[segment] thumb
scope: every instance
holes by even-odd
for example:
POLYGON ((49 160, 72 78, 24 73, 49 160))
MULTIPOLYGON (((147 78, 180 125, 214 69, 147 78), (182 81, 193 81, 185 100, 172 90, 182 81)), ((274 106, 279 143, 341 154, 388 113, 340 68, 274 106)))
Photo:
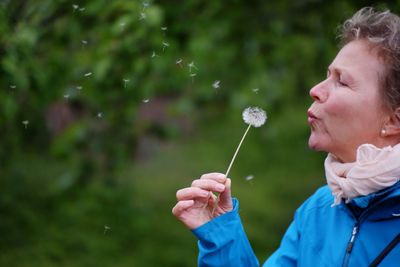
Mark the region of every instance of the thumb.
POLYGON ((220 198, 220 206, 225 209, 229 211, 233 209, 232 203, 231 190, 231 179, 229 178, 228 177, 225 183, 225 190, 221 193, 220 198))

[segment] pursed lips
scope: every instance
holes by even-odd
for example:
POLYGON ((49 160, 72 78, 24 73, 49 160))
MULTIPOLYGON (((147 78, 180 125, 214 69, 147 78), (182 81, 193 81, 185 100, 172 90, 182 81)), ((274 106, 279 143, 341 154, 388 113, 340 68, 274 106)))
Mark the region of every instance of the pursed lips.
POLYGON ((310 108, 307 112, 308 118, 308 122, 311 126, 311 124, 319 119, 311 110, 310 108))

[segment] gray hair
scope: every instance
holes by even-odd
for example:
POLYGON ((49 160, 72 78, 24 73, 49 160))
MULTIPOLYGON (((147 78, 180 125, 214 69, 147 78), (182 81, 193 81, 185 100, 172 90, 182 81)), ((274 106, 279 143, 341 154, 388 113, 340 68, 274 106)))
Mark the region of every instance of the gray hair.
POLYGON ((349 19, 344 22, 340 29, 339 36, 341 40, 341 44, 344 45, 356 40, 365 40, 372 48, 377 49, 378 54, 382 59, 386 68, 380 79, 382 98, 384 106, 390 110, 394 110, 400 106, 400 17, 388 10, 378 11, 371 7, 365 7, 358 11, 349 19))

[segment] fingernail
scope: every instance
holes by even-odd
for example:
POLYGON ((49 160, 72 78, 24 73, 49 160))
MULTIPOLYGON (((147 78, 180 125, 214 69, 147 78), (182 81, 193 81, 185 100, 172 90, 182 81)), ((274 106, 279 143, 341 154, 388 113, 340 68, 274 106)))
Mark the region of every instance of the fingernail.
POLYGON ((221 178, 225 178, 226 177, 225 174, 218 174, 218 176, 216 177, 221 178))
POLYGON ((209 192, 201 192, 201 194, 203 197, 207 197, 209 194, 209 192))
POLYGON ((217 184, 216 189, 219 191, 223 191, 225 188, 225 186, 221 184, 217 184))

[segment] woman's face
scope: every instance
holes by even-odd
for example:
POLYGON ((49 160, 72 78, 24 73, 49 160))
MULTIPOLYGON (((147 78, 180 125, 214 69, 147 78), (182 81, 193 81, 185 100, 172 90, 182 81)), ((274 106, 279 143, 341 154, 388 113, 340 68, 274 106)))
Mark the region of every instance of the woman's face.
POLYGON ((353 41, 342 48, 328 69, 327 78, 312 88, 310 94, 314 101, 308 111, 308 121, 311 127, 311 133, 309 139, 309 147, 315 150, 330 152, 344 162, 350 162, 355 160, 357 147, 366 142, 380 147, 380 135, 384 122, 385 115, 379 91, 379 76, 384 72, 384 66, 375 53, 364 41, 353 41))

